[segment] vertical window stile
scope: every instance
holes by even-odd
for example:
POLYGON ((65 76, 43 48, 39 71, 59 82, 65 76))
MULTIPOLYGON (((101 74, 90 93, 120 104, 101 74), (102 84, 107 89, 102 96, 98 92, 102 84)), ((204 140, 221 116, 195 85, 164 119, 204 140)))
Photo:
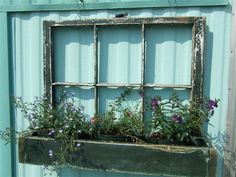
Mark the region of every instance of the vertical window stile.
POLYGON ((52 48, 52 28, 50 24, 50 22, 44 22, 44 56, 44 75, 45 93, 46 95, 50 95, 50 98, 52 102, 52 59, 53 55, 52 48))
POLYGON ((52 29, 50 26, 48 29, 49 30, 48 32, 49 36, 48 34, 49 41, 48 39, 49 43, 48 41, 48 50, 50 51, 49 54, 49 62, 48 60, 49 74, 48 72, 49 76, 48 76, 49 78, 50 86, 48 94, 51 96, 51 102, 53 102, 53 87, 52 89, 53 85, 52 87, 53 77, 52 73, 53 71, 52 72, 53 64, 52 66, 53 61, 52 63, 53 57, 53 51, 52 53, 53 48, 52 29))
MULTIPOLYGON (((192 57, 191 72, 191 83, 192 89, 190 97, 191 101, 192 100, 194 96, 193 94, 194 86, 195 71, 196 69, 195 60, 195 56, 193 53, 192 57)), ((192 30, 192 52, 196 51, 195 50, 195 25, 193 25, 192 30)))
POLYGON ((192 87, 192 91, 191 95, 193 99, 196 98, 200 98, 200 100, 203 96, 203 75, 204 51, 204 47, 205 29, 205 19, 204 17, 202 18, 196 18, 194 19, 193 30, 193 35, 192 33, 193 39, 193 63, 193 70, 192 87))
POLYGON ((96 115, 98 112, 98 90, 97 86, 98 80, 98 55, 97 46, 98 48, 97 39, 97 27, 95 24, 93 29, 94 37, 93 51, 94 63, 94 110, 96 115))
MULTIPOLYGON (((141 48, 141 61, 142 59, 141 64, 141 86, 140 90, 143 92, 144 91, 144 87, 143 84, 144 86, 145 72, 145 27, 144 22, 141 27, 141 43, 142 41, 141 48)), ((141 96, 141 105, 142 115, 143 117, 141 118, 144 118, 144 98, 145 97, 141 96)))

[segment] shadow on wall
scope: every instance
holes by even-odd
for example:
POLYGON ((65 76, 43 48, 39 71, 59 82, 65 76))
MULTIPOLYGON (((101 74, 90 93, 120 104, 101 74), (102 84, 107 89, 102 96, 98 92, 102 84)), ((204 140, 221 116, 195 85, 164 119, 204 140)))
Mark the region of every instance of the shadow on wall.
POLYGON ((230 145, 228 145, 232 142, 230 141, 235 141, 230 139, 230 135, 228 134, 226 134, 226 139, 225 143, 226 148, 224 150, 224 159, 225 171, 224 173, 225 177, 235 176, 236 177, 236 147, 233 152, 230 148, 230 145), (234 173, 235 171, 235 175, 234 173))
POLYGON ((211 81, 212 65, 212 58, 213 42, 213 33, 209 31, 209 27, 207 25, 206 30, 206 38, 205 53, 204 70, 204 84, 203 89, 205 96, 210 96, 211 84, 210 85, 211 81))
MULTIPOLYGON (((222 177, 223 175, 224 177, 222 169, 224 169, 224 152, 226 152, 225 148, 224 150, 225 145, 229 140, 225 132, 218 131, 218 133, 216 134, 208 134, 208 137, 210 141, 211 141, 213 145, 217 150, 217 167, 216 171, 219 176, 220 173, 222 177)), ((236 160, 236 156, 235 152, 229 152, 231 153, 231 157, 230 162, 231 160, 231 165, 234 165, 235 167, 236 160)))
MULTIPOLYGON (((211 83, 212 64, 212 59, 213 41, 213 33, 209 31, 209 28, 210 27, 206 26, 206 39, 205 52, 204 69, 203 86, 203 96, 210 97, 211 83)), ((208 124, 204 124, 203 127, 204 131, 207 132, 208 132, 208 124)))

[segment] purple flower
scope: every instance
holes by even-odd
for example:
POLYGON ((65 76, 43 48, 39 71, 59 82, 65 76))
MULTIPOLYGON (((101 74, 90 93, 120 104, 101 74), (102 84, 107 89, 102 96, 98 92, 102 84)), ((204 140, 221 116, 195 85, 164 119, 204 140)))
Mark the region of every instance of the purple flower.
POLYGON ((159 102, 159 101, 156 97, 152 97, 154 98, 151 98, 151 103, 150 103, 152 108, 155 109, 157 106, 158 108, 159 102))
POLYGON ((65 103, 64 106, 65 109, 69 108, 68 107, 68 103, 65 103))
POLYGON ((209 110, 213 110, 213 109, 218 107, 217 101, 215 100, 211 100, 211 98, 208 102, 208 108, 209 110))
POLYGON ((71 111, 75 113, 76 111, 77 113, 77 107, 73 106, 71 107, 71 111))
POLYGON ((132 112, 127 112, 127 116, 130 117, 132 116, 132 112))
POLYGON ((176 123, 181 124, 182 124, 182 120, 183 121, 181 117, 182 116, 176 115, 178 114, 173 114, 172 117, 172 121, 173 119, 176 123))
POLYGON ((53 151, 50 149, 48 152, 49 157, 52 158, 53 156, 53 151))
POLYGON ((48 135, 50 136, 54 136, 55 132, 52 128, 51 130, 48 130, 48 135))

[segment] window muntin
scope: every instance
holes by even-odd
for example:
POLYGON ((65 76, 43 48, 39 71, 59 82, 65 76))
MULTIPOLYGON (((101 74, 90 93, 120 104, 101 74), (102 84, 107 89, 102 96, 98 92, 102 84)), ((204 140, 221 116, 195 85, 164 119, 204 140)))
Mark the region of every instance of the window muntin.
MULTIPOLYGON (((184 97, 187 95, 192 98, 202 96, 202 84, 205 24, 205 18, 201 17, 172 17, 170 18, 135 18, 113 19, 106 19, 84 20, 59 22, 44 22, 45 50, 44 54, 45 64, 45 86, 46 92, 53 96, 60 90, 65 89, 78 95, 79 104, 86 106, 90 115, 99 112, 104 112, 104 108, 112 97, 120 92, 127 87, 133 87, 142 89, 147 93, 157 90, 161 91, 164 95, 172 89, 178 92, 184 97), (163 45, 172 46, 172 43, 164 40, 170 38, 178 42, 180 39, 189 46, 185 52, 179 43, 174 54, 167 64, 159 59, 158 54, 163 45), (164 80, 160 74, 169 74, 173 76, 177 75, 176 79, 164 80), (183 58, 188 59, 187 66, 183 66, 183 63, 181 55, 186 55, 183 58), (172 60, 177 66, 177 70, 173 71, 173 65, 172 60), (107 66, 117 64, 112 69, 107 66), (125 72, 121 74, 121 67, 125 72), (183 36, 188 37, 185 39, 180 38, 183 36), (105 93, 110 93, 111 98, 105 93), (159 37, 164 41, 158 41, 159 37), (71 69, 75 72, 71 75, 71 69), (165 32, 164 28, 169 28, 165 32), (168 30, 171 34, 166 34, 168 30), (192 40, 187 40, 188 38, 192 38, 192 40)), ((143 98, 140 98, 143 107, 143 98)))

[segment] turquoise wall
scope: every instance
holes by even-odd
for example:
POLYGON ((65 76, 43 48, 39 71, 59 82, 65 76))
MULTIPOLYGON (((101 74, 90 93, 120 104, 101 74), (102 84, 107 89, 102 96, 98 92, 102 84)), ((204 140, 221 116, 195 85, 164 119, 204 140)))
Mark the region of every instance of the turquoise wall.
MULTIPOLYGON (((0 130, 2 130, 7 127, 10 127, 11 123, 10 114, 9 93, 10 93, 9 84, 9 72, 8 67, 9 69, 8 54, 8 42, 7 35, 8 37, 7 20, 7 14, 5 13, 0 13, 0 26, 2 26, 2 28, 0 28, 0 35, 0 41, 6 41, 4 42, 0 42, 0 84, 0 101, 0 130)), ((11 144, 5 145, 5 141, 1 140, 0 141, 0 160, 1 158, 0 165, 0 177, 4 176, 9 177, 12 175, 11 152, 11 144), (6 165, 3 165, 3 161, 4 163, 6 165)))
MULTIPOLYGON (((65 12, 61 11, 45 12, 17 12, 9 14, 8 19, 8 30, 4 32, 6 38, 8 32, 9 39, 9 74, 6 68, 8 63, 4 56, 1 60, 6 63, 0 66, 1 75, 0 77, 1 81, 6 81, 5 74, 10 75, 10 89, 5 85, 1 85, 0 95, 4 100, 9 101, 7 95, 9 93, 16 96, 22 96, 24 100, 31 101, 34 96, 39 96, 43 94, 43 28, 42 24, 44 20, 54 20, 59 21, 98 18, 113 18, 115 14, 128 11, 129 17, 166 17, 189 16, 206 16, 207 26, 206 42, 204 84, 204 93, 206 96, 220 98, 220 105, 211 121, 212 126, 207 127, 213 143, 218 150, 218 156, 217 177, 223 176, 223 151, 225 140, 226 115, 228 96, 228 79, 230 34, 231 14, 231 6, 220 6, 218 7, 184 7, 130 9, 97 10, 89 11, 71 11, 65 12)), ((4 177, 11 176, 10 171, 18 177, 43 177, 43 167, 18 163, 17 155, 17 148, 13 144, 12 152, 2 144, 0 144, 1 160, 5 158, 1 154, 5 154, 11 159, 10 153, 14 157, 7 163, 8 169, 0 170, 0 174, 4 177)), ((163 51, 159 55, 165 58, 173 59, 173 52, 183 48, 183 50, 189 50, 189 32, 183 34, 180 30, 180 39, 173 37, 176 41, 157 46, 158 50, 163 51), (171 45, 172 47, 171 51, 167 50, 171 45), (183 45, 179 45, 182 41, 183 45)), ((120 173, 113 173, 101 171, 94 171, 63 169, 60 173, 61 177, 72 176, 80 176, 85 177, 90 176, 101 177, 99 176, 126 177, 140 177, 146 175, 139 175, 120 173)), ((161 70, 164 66, 172 72, 174 68, 178 70, 181 66, 189 65, 188 54, 181 56, 177 55, 182 60, 174 66, 167 66, 165 61, 159 61, 163 64, 158 71, 153 71, 163 76, 161 79, 165 81, 172 81, 188 83, 187 79, 182 79, 183 76, 188 78, 187 73, 182 76, 173 74, 167 79, 165 74, 166 70, 161 70)), ((28 124, 23 118, 21 112, 12 112, 12 121, 18 130, 26 128, 28 124)), ((0 125, 3 127, 10 125, 10 119, 4 119, 3 115, 9 117, 7 110, 9 107, 1 102, 1 110, 0 125)), ((166 35, 158 35, 153 38, 161 37, 164 42, 166 37, 172 37, 167 35, 174 29, 170 29, 159 31, 166 35)), ((131 66, 127 72, 136 71, 131 66)), ((58 39, 66 43, 68 39, 58 39)), ((80 46, 82 48, 87 47, 86 50, 89 50, 89 46, 80 46)), ((108 67, 115 71, 112 64, 108 67)), ((78 46, 73 46, 68 50, 72 50, 78 46)), ((83 64, 89 64, 87 59, 83 64)), ((61 77, 58 71, 58 80, 61 77)), ((124 58, 127 54, 123 52, 124 58)), ((134 49, 139 46, 132 46, 134 49)), ((74 76, 69 77, 75 80, 74 76)), ((117 79, 127 79, 122 77, 117 79)), ((62 33, 58 30, 58 34, 62 33)), ((60 56, 60 51, 57 55, 60 56)), ((87 55, 82 53, 80 55, 87 55)))

